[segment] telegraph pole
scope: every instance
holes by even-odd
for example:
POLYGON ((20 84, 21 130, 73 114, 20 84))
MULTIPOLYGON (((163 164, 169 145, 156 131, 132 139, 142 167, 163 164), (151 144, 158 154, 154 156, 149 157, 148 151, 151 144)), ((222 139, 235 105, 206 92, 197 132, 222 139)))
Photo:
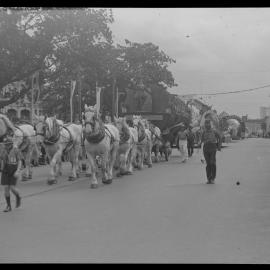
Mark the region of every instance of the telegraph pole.
POLYGON ((116 104, 115 102, 116 110, 116 116, 118 119, 118 87, 116 87, 116 104))
POLYGON ((82 123, 82 107, 81 109, 82 103, 82 79, 80 74, 79 79, 79 89, 78 87, 79 95, 79 122, 82 123))
POLYGON ((33 125, 34 117, 34 91, 33 86, 32 84, 31 93, 31 122, 33 125))
POLYGON ((116 97, 115 93, 116 95, 115 90, 116 83, 116 79, 114 76, 113 80, 112 95, 112 107, 111 116, 111 120, 113 121, 115 114, 115 103, 116 97))
POLYGON ((78 114, 79 112, 79 122, 82 123, 82 107, 81 109, 82 105, 82 70, 81 66, 79 66, 78 71, 78 89, 79 107, 78 114))

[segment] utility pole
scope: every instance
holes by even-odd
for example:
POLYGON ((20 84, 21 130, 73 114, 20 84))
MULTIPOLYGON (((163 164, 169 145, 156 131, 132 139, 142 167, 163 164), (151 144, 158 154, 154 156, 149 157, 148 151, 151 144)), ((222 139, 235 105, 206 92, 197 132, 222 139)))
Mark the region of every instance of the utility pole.
POLYGON ((115 102, 116 98, 115 93, 116 79, 114 76, 113 80, 112 95, 112 107, 111 116, 111 120, 113 121, 115 114, 115 102))
POLYGON ((79 80, 79 90, 78 88, 79 94, 79 122, 82 123, 82 107, 81 109, 82 105, 82 79, 80 75, 79 80))
POLYGON ((34 117, 34 91, 33 86, 32 84, 31 93, 31 122, 33 125, 34 117))
POLYGON ((79 66, 78 71, 78 96, 79 102, 78 100, 79 110, 78 109, 79 116, 79 122, 82 123, 82 70, 81 66, 79 66))
POLYGON ((115 103, 116 109, 116 116, 118 119, 118 102, 119 104, 118 97, 119 99, 118 94, 118 87, 116 87, 116 105, 115 103))

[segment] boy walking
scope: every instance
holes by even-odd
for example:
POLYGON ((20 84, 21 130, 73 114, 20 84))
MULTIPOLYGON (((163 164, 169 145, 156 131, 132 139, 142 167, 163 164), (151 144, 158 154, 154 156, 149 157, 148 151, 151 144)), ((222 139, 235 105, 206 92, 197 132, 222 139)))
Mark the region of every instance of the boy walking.
POLYGON ((15 195, 16 199, 16 208, 18 208, 21 204, 21 197, 18 190, 16 188, 17 181, 20 177, 20 172, 22 164, 22 155, 20 151, 16 148, 12 149, 12 142, 4 142, 4 143, 0 145, 1 171, 2 169, 1 183, 4 187, 6 203, 7 204, 5 209, 4 212, 9 212, 12 210, 10 198, 10 191, 15 195))

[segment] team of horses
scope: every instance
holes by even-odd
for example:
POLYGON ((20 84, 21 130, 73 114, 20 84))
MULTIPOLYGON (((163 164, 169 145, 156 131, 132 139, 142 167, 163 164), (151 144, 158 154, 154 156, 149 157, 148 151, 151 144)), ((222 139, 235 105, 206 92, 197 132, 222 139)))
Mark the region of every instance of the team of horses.
POLYGON ((159 128, 151 123, 147 120, 138 115, 133 115, 132 121, 127 121, 125 117, 115 117, 111 123, 104 123, 98 113, 95 106, 85 106, 82 124, 66 123, 55 117, 35 116, 32 124, 26 123, 14 125, 5 114, 0 114, 0 147, 3 147, 5 143, 12 143, 14 148, 19 148, 23 154, 25 166, 24 170, 22 174, 24 180, 32 179, 32 170, 31 161, 34 154, 38 152, 41 145, 44 147, 50 164, 50 170, 47 182, 49 184, 55 184, 59 175, 61 175, 62 161, 63 155, 66 155, 71 164, 71 169, 69 179, 71 181, 77 179, 82 171, 83 166, 86 167, 86 175, 90 177, 90 188, 96 188, 99 186, 98 181, 98 173, 100 169, 103 184, 111 184, 114 176, 118 176, 133 174, 134 168, 141 170, 146 166, 152 167, 152 162, 160 162, 162 155, 168 161, 171 152, 170 143, 162 133, 159 128))

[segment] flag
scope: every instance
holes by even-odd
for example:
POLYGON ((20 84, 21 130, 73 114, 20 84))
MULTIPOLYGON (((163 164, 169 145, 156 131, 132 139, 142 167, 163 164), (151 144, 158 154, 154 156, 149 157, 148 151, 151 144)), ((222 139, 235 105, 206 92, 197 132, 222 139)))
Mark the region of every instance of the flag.
POLYGON ((40 95, 40 91, 39 76, 39 71, 36 71, 32 76, 31 85, 33 101, 33 103, 36 103, 38 100, 40 95))
POLYGON ((101 92, 102 88, 101 87, 97 87, 97 83, 96 86, 96 107, 97 115, 99 115, 100 111, 101 101, 100 103, 101 99, 101 92))
POLYGON ((74 99, 73 98, 74 93, 76 85, 76 81, 74 80, 72 80, 71 83, 71 91, 70 100, 74 99))
POLYGON ((73 120, 73 106, 72 102, 75 89, 76 85, 76 81, 74 80, 72 80, 71 83, 71 87, 70 102, 70 109, 71 123, 73 120))

